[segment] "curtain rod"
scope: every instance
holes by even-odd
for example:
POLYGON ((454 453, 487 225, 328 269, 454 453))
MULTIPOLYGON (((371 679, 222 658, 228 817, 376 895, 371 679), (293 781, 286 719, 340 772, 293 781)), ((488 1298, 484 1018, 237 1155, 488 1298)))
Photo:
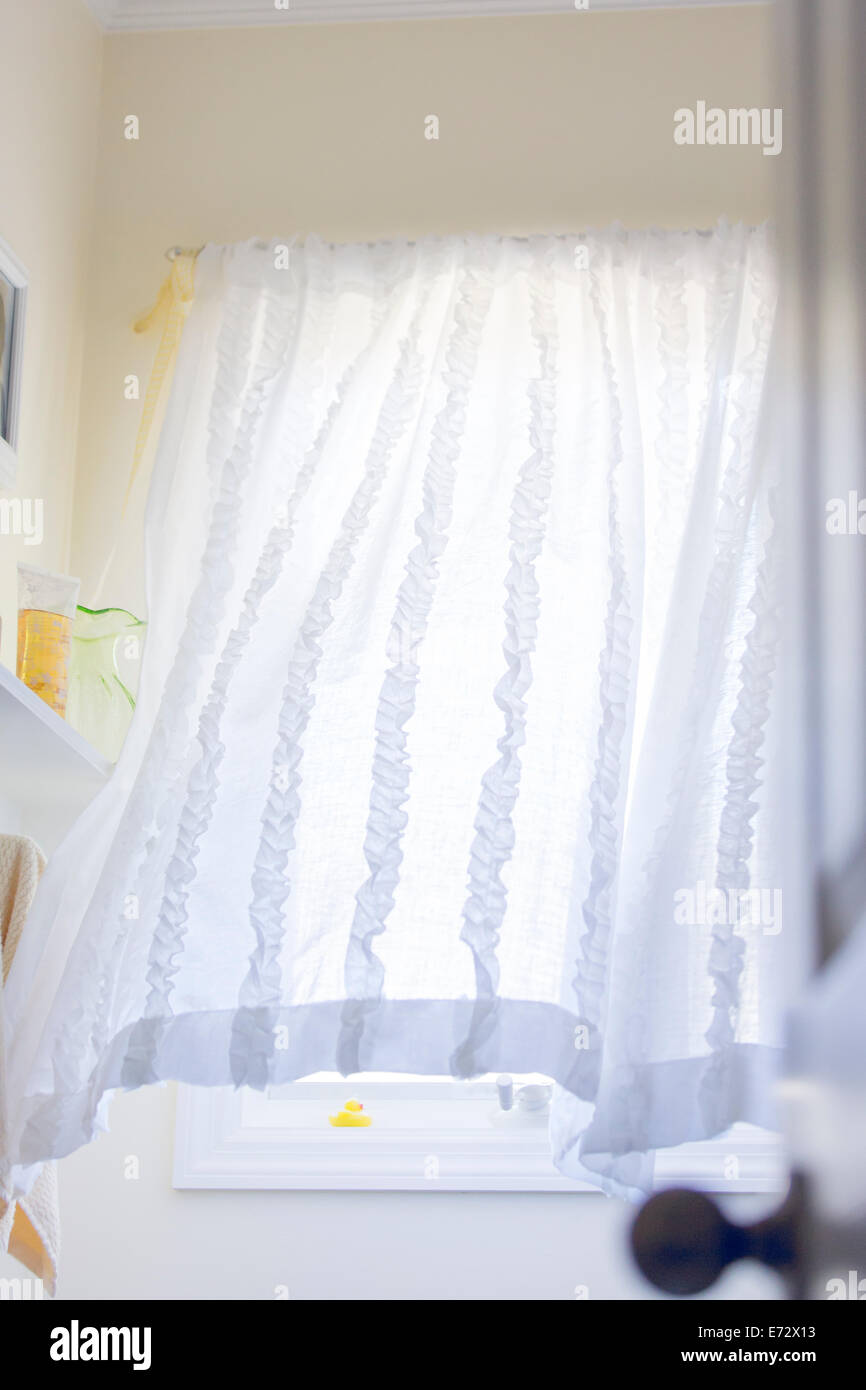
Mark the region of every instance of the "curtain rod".
MULTIPOLYGON (((204 249, 204 245, 193 248, 174 246, 167 248, 164 254, 169 261, 173 261, 178 257, 182 255, 198 256, 204 249)), ((691 231, 698 235, 708 237, 714 234, 714 228, 676 228, 666 229, 652 228, 651 230, 691 231)), ((575 233, 553 233, 552 236, 564 238, 570 236, 586 236, 592 233, 587 230, 575 233)), ((271 241, 257 238, 255 244, 262 249, 266 249, 271 245, 271 241)), ((533 238, 527 236, 514 236, 507 239, 520 242, 526 242, 533 238)), ((417 239, 409 239, 407 245, 417 245, 417 239)), ((378 243, 371 241, 364 243, 371 246, 378 243)), ((622 230, 642 230, 624 228, 622 230)), ((547 235, 539 232, 538 236, 547 235)))

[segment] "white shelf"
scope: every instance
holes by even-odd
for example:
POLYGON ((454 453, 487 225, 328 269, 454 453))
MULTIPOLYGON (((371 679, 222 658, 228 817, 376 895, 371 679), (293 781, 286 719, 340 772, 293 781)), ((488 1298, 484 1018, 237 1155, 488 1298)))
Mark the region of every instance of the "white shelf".
POLYGON ((78 815, 112 774, 112 765, 7 668, 0 664, 0 832, 31 834, 49 854, 78 815))

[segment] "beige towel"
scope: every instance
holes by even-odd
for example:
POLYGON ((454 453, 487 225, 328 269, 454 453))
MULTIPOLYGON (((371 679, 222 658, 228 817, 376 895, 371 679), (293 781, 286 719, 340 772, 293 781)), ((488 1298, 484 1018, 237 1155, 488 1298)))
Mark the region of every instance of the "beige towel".
MULTIPOLYGON (((56 1168, 53 1163, 46 1163, 26 1198, 6 1204, 0 1198, 0 1248, 8 1251, 41 1279, 51 1295, 55 1292, 60 1243, 60 1230, 56 1168)), ((0 835, 0 930, 2 934, 2 975, 5 984, 45 862, 44 856, 36 843, 25 836, 0 835)))

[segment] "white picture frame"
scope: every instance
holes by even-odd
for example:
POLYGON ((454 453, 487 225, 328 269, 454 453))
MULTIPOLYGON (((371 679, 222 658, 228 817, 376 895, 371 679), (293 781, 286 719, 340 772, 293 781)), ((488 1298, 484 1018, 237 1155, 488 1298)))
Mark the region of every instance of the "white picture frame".
POLYGON ((17 470, 17 451, 19 438, 21 387, 28 285, 29 277, 25 268, 9 246, 0 237, 0 488, 11 488, 15 486, 17 470))

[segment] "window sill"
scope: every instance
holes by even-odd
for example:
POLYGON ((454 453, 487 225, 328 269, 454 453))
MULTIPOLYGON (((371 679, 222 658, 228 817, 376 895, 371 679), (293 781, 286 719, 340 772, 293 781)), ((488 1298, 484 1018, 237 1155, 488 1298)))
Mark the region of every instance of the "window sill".
MULTIPOLYGON (((598 1192, 595 1186, 566 1178, 555 1169, 549 1153, 546 1116, 500 1118, 487 1088, 455 1085, 444 1098, 441 1084, 420 1082, 409 1085, 365 1086, 362 1093, 374 1123, 368 1128, 332 1128, 326 1118, 353 1090, 348 1081, 335 1102, 333 1085, 283 1087, 264 1094, 246 1089, 179 1087, 173 1186, 180 1189, 415 1191, 598 1192)), ((656 1163, 656 1186, 684 1185, 710 1192, 736 1193, 779 1192, 785 1188, 785 1169, 779 1137, 743 1124, 712 1140, 659 1153, 656 1163)))

